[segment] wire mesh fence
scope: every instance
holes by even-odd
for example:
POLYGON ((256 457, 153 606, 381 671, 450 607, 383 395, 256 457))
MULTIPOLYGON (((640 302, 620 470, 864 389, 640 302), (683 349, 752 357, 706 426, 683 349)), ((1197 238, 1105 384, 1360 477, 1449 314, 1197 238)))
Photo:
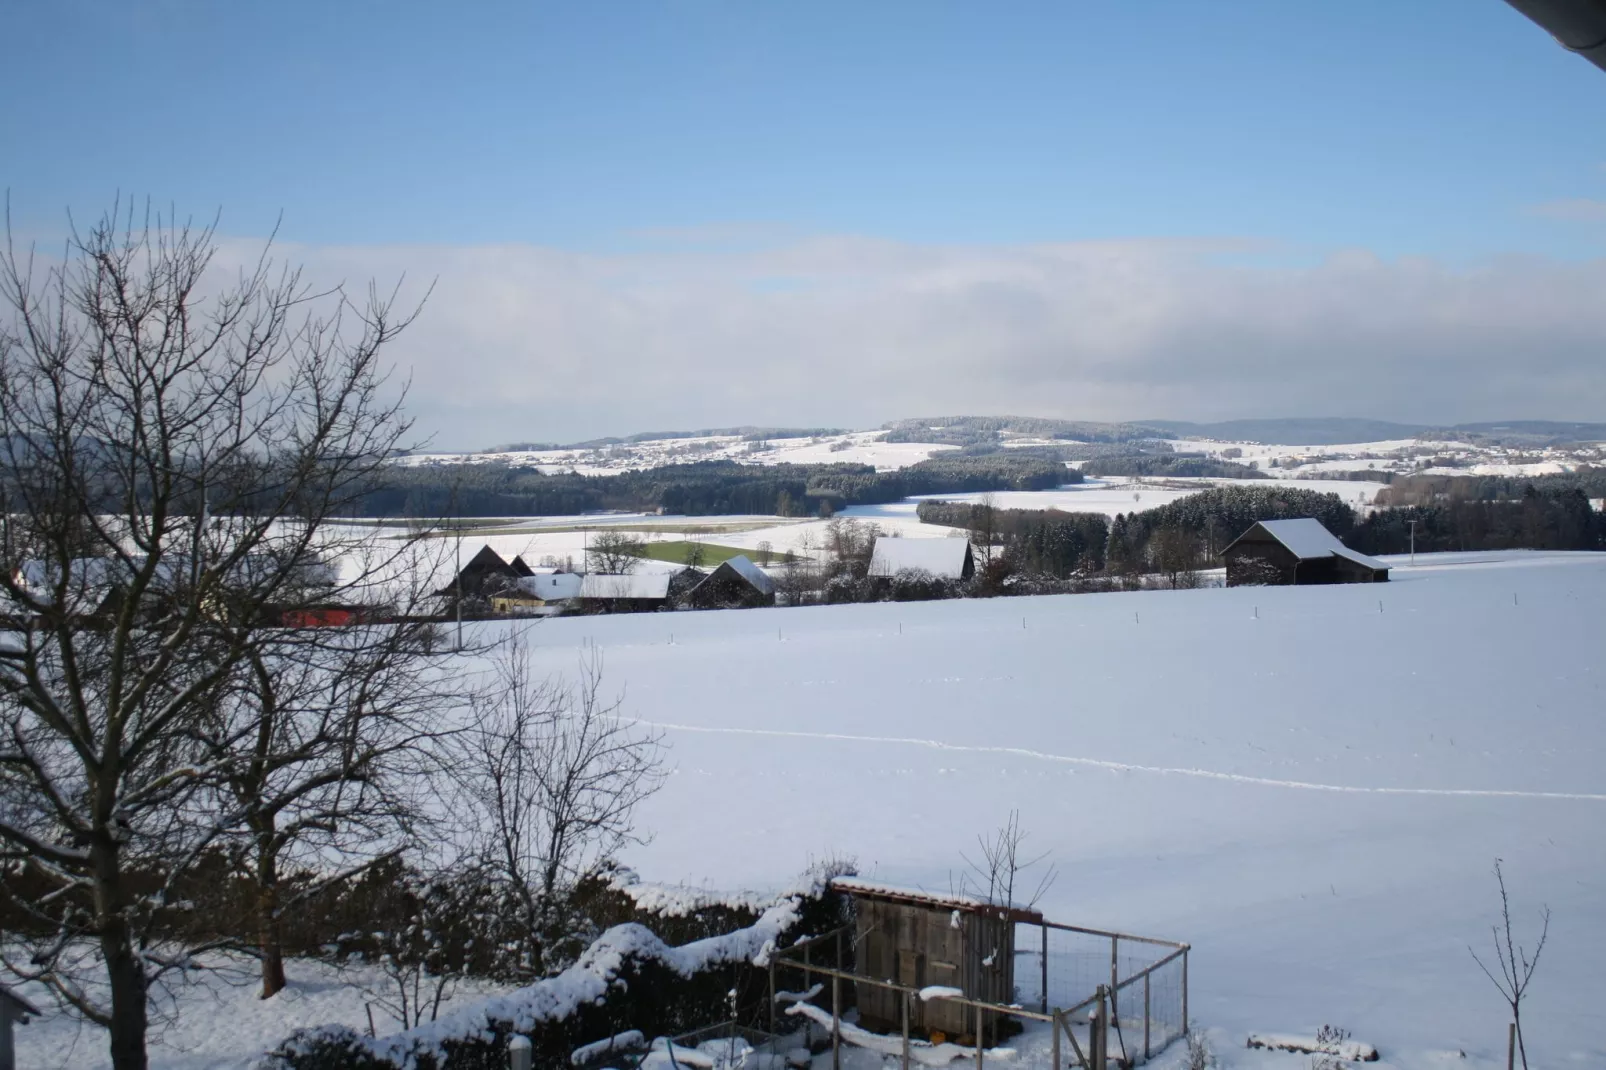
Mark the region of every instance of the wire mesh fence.
MULTIPOLYGON (((1133 1063, 1140 1063, 1186 1032, 1186 946, 1108 933, 1044 924, 1021 923, 1016 927, 1015 956, 1016 1003, 1049 1011, 1073 1007, 1088 1001, 1102 986, 1112 993, 1111 1039, 1133 1063)), ((1091 1008, 1071 1016, 1085 1023, 1091 1008)))

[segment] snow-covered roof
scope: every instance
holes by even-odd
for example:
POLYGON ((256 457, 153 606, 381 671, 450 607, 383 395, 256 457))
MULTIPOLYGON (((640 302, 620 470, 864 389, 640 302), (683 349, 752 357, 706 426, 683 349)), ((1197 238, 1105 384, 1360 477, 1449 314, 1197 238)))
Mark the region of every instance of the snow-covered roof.
POLYGON ((546 601, 562 600, 580 596, 582 587, 582 575, 575 573, 539 573, 531 576, 521 577, 517 582, 518 589, 526 595, 546 601))
POLYGON ((729 559, 725 563, 749 582, 758 590, 766 595, 774 593, 774 583, 772 578, 744 555, 738 555, 729 559))
MULTIPOLYGON (((936 893, 851 877, 837 877, 830 882, 832 889, 852 895, 861 895, 912 903, 939 909, 975 912, 1001 909, 1003 904, 993 903, 981 898, 953 893, 936 893)), ((1012 909, 1018 920, 1041 919, 1041 915, 1029 908, 1017 906, 1012 909)))
POLYGON ((1370 568, 1387 570, 1388 564, 1348 548, 1315 518, 1296 518, 1261 521, 1256 525, 1270 535, 1301 560, 1312 560, 1340 556, 1370 568))
POLYGON ((932 538, 883 537, 877 537, 869 568, 869 576, 891 578, 901 571, 911 569, 923 570, 939 578, 958 579, 963 577, 963 567, 969 544, 967 539, 950 537, 932 538))
POLYGON ((580 597, 588 599, 667 599, 670 580, 673 574, 666 572, 653 572, 615 575, 589 573, 584 575, 580 589, 580 597))

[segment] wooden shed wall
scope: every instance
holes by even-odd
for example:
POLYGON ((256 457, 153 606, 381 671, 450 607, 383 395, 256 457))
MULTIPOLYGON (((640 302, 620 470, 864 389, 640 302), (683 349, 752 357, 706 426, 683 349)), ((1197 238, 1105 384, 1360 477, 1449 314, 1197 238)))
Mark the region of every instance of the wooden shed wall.
MULTIPOLYGON (((1014 923, 1008 919, 985 916, 981 913, 855 896, 857 972, 917 989, 937 985, 957 988, 970 998, 1005 1004, 1013 1002, 1014 923)), ((926 1002, 914 999, 911 1008, 910 1029, 924 1035, 936 1030, 953 1037, 975 1033, 975 1009, 940 999, 926 1002)), ((867 1028, 890 1032, 901 1030, 903 993, 871 985, 860 985, 856 996, 862 1022, 867 1028)))

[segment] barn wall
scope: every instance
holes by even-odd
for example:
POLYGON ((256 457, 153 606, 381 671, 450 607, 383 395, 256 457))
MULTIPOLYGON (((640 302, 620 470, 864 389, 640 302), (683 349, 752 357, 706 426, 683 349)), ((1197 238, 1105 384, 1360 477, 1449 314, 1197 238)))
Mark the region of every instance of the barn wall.
MULTIPOLYGON (((1295 583, 1295 566, 1299 564, 1298 558, 1280 543, 1270 540, 1263 542, 1241 540, 1225 552, 1227 586, 1278 584, 1287 585, 1295 583)), ((1305 565, 1300 570, 1302 579, 1305 565)))

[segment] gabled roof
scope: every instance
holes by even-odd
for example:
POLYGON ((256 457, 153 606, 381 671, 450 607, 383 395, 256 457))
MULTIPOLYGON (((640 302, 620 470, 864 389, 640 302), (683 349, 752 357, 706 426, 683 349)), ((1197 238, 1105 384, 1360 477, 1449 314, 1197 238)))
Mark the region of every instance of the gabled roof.
POLYGON ((767 595, 775 593, 774 583, 771 577, 748 559, 745 555, 737 555, 722 563, 738 574, 760 592, 767 595))
POLYGON ((963 579, 965 559, 969 551, 968 539, 949 537, 925 538, 891 537, 882 536, 877 538, 873 551, 868 574, 873 577, 889 578, 906 569, 919 569, 940 578, 963 579))
POLYGON ((667 599, 672 572, 650 572, 621 575, 613 575, 590 573, 583 575, 579 596, 586 599, 667 599))
POLYGON ((1253 525, 1223 550, 1223 555, 1258 529, 1269 535, 1301 560, 1311 560, 1340 556, 1369 568, 1387 570, 1389 565, 1345 546, 1314 517, 1260 521, 1253 525))
POLYGON ((469 575, 482 572, 494 574, 514 575, 518 574, 508 562, 487 543, 462 568, 462 574, 469 575))

